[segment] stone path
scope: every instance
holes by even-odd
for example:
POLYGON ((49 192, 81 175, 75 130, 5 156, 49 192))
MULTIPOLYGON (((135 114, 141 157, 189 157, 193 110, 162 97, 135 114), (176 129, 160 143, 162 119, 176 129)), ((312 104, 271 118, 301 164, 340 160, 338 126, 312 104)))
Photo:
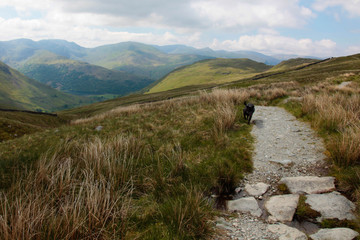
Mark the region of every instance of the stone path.
POLYGON ((314 239, 337 239, 350 240, 357 236, 357 232, 347 228, 331 229, 320 229, 315 223, 325 219, 346 219, 351 220, 355 218, 353 213, 355 205, 335 190, 334 177, 326 177, 328 168, 325 162, 324 147, 323 143, 306 123, 301 122, 281 108, 275 107, 266 107, 258 106, 254 114, 252 134, 256 139, 253 159, 254 171, 246 177, 237 189, 238 193, 234 200, 228 201, 228 213, 235 212, 236 217, 226 217, 217 219, 216 224, 221 233, 216 239, 242 239, 246 240, 275 239, 285 240, 298 239, 308 239, 308 236, 314 239), (306 222, 299 222, 293 218, 301 195, 305 196, 306 202, 310 208, 318 212, 321 216, 306 222), (340 233, 340 238, 338 238, 335 233, 340 233), (283 194, 279 189, 287 192, 283 194))

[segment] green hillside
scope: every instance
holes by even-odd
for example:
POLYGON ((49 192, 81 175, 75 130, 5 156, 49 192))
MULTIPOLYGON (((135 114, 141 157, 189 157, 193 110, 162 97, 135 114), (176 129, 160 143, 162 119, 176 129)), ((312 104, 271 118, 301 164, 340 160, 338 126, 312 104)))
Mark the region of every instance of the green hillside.
POLYGON ((156 80, 162 77, 179 66, 187 65, 203 59, 208 59, 208 57, 190 54, 167 54, 150 45, 132 42, 127 42, 116 44, 103 46, 92 49, 87 49, 85 57, 81 58, 81 60, 110 69, 121 70, 134 74, 144 76, 156 80))
POLYGON ((206 60, 192 64, 192 65, 181 68, 174 71, 169 74, 161 80, 154 86, 150 88, 149 93, 159 92, 182 87, 194 85, 211 84, 218 84, 237 80, 250 77, 267 70, 271 68, 271 66, 253 61, 249 59, 214 59, 212 60, 206 60))
POLYGON ((0 62, 0 108, 24 109, 42 111, 54 111, 77 106, 91 102, 88 98, 75 96, 63 93, 32 79, 26 77, 19 72, 0 62))
POLYGON ((69 59, 45 50, 38 50, 27 62, 18 69, 26 75, 50 86, 59 90, 73 94, 80 95, 101 95, 105 94, 124 95, 130 92, 138 91, 151 83, 151 80, 124 72, 111 70, 98 66, 92 65, 87 63, 69 59))
POLYGON ((281 71, 291 69, 291 68, 305 66, 312 63, 318 62, 320 60, 308 58, 295 58, 293 59, 285 60, 271 68, 269 71, 281 71))

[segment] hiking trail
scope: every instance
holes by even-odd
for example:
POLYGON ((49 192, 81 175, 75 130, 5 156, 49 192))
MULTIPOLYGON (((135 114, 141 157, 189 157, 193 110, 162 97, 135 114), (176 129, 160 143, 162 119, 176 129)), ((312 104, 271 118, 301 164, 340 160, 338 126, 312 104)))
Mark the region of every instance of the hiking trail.
POLYGON ((340 233, 341 239, 352 239, 359 234, 350 229, 320 229, 316 223, 324 219, 338 218, 351 220, 356 217, 352 214, 356 206, 335 190, 334 177, 326 177, 328 173, 328 167, 325 161, 325 148, 323 142, 310 127, 307 123, 301 122, 285 110, 278 107, 257 106, 252 120, 253 128, 251 133, 255 139, 253 157, 253 172, 247 175, 236 190, 237 194, 234 199, 227 203, 229 217, 221 217, 216 220, 216 226, 220 231, 220 235, 214 239, 249 239, 253 240, 268 239, 308 239, 307 235, 314 239, 325 239, 328 235, 333 237, 340 233), (307 221, 298 221, 294 215, 299 201, 300 195, 304 195, 308 205, 322 215, 318 218, 307 221), (289 192, 285 194, 279 191, 279 183, 289 192), (237 217, 230 217, 231 212, 236 212, 237 217))

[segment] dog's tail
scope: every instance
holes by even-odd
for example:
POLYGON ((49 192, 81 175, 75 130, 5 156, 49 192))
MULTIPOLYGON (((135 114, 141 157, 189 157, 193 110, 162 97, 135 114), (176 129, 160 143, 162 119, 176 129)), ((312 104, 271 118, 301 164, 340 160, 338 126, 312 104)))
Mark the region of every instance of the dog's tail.
POLYGON ((247 104, 247 102, 245 100, 244 103, 245 107, 247 104))

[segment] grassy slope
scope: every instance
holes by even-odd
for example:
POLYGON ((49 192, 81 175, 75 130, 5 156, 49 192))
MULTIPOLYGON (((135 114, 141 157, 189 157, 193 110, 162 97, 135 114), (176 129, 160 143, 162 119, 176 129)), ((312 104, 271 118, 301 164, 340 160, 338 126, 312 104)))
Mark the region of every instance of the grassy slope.
POLYGON ((24 74, 39 81, 50 85, 63 91, 74 94, 87 95, 92 95, 111 94, 122 95, 139 90, 143 88, 152 82, 150 79, 143 78, 124 72, 109 70, 105 68, 78 61, 68 59, 44 50, 40 50, 23 65, 20 69, 24 74))
MULTIPOLYGON (((71 232, 71 239, 87 238, 96 234, 103 239, 155 239, 202 239, 211 233, 210 219, 212 212, 208 202, 203 200, 204 195, 231 192, 243 173, 251 170, 250 155, 251 146, 250 127, 243 121, 239 119, 240 108, 234 106, 231 97, 217 98, 206 94, 199 98, 176 99, 121 111, 109 112, 105 118, 95 118, 72 125, 60 127, 57 131, 51 130, 0 143, 1 186, 5 187, 15 180, 8 174, 10 169, 18 169, 36 162, 41 164, 40 156, 47 151, 46 164, 38 169, 35 165, 32 173, 39 177, 25 176, 24 186, 30 194, 23 201, 29 203, 17 210, 25 213, 28 206, 37 206, 31 210, 33 216, 39 216, 40 221, 27 217, 19 231, 36 232, 41 239, 53 238, 60 239, 71 232), (72 170, 66 174, 61 174, 66 164, 72 170), (95 127, 100 125, 104 128, 96 132, 95 127), (80 186, 84 186, 83 191, 78 191, 80 186), (91 202, 95 203, 94 208, 90 207, 91 202), (106 191, 98 194, 99 190, 106 191), (72 219, 70 225, 68 217, 72 219), (102 205, 105 201, 110 203, 102 205)), ((9 191, 6 196, 17 198, 21 197, 16 191, 9 191)), ((9 224, 16 224, 17 217, 13 216, 5 221, 9 224)), ((16 205, 7 205, 11 210, 16 205)), ((237 99, 239 104, 243 99, 237 99)))
POLYGON ((33 110, 39 109, 49 111, 54 111, 90 102, 88 98, 73 96, 60 92, 34 80, 26 77, 17 71, 0 62, 0 108, 13 108, 33 110))
POLYGON ((0 111, 0 142, 20 137, 26 134, 30 134, 52 128, 60 126, 67 123, 68 121, 62 117, 46 115, 42 115, 24 112, 14 112, 0 111))
POLYGON ((308 65, 308 64, 317 62, 320 61, 316 59, 304 58, 294 58, 296 59, 291 59, 283 61, 270 69, 269 68, 269 72, 276 71, 281 71, 288 70, 290 69, 308 65))
POLYGON ((149 93, 159 92, 182 87, 191 85, 214 84, 229 82, 253 76, 258 73, 268 70, 270 66, 247 59, 215 59, 213 60, 205 60, 182 68, 174 71, 161 80, 149 90, 149 93))
POLYGON ((297 81, 302 84, 313 83, 325 80, 328 78, 340 75, 346 73, 359 72, 360 54, 348 56, 343 57, 333 58, 323 61, 316 62, 307 66, 303 66, 292 68, 282 71, 269 72, 257 75, 254 77, 233 82, 225 85, 228 87, 241 87, 248 86, 256 84, 265 83, 279 82, 290 81, 297 81))

